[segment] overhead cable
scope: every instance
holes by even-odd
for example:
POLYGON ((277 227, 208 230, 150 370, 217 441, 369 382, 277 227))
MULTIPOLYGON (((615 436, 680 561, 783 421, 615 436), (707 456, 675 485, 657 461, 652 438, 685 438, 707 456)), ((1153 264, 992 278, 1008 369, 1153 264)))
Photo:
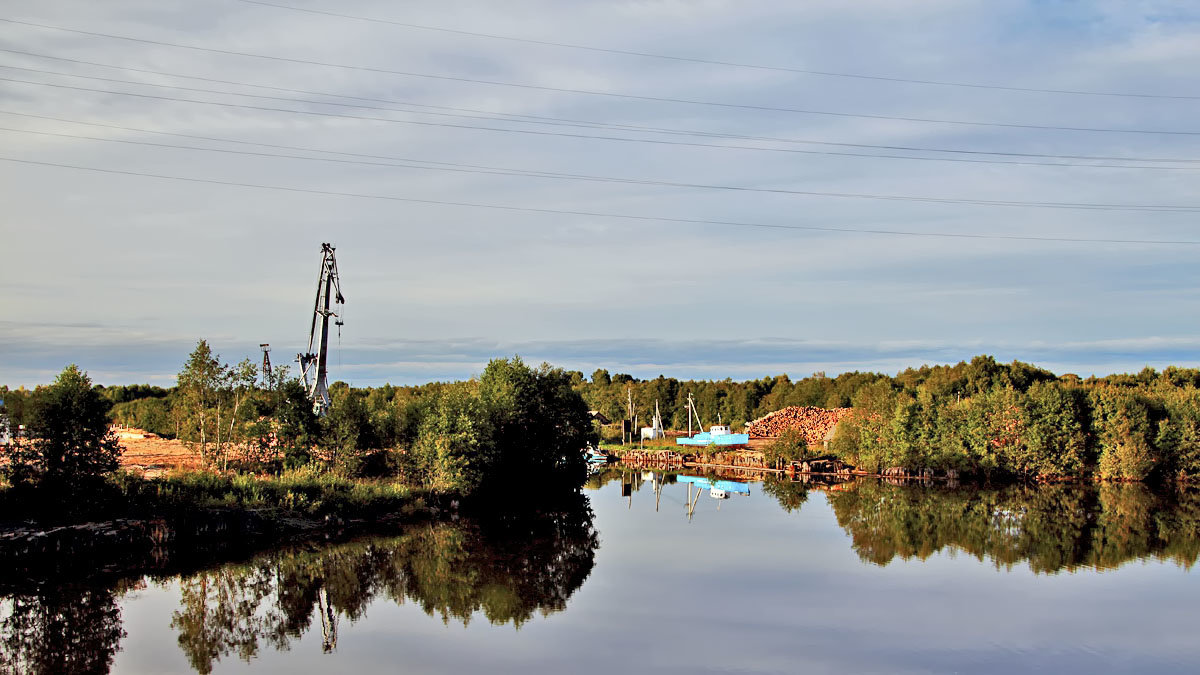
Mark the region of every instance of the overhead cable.
POLYGON ((404 28, 555 47, 674 61, 828 77, 926 85, 1021 92, 1111 97, 1123 97, 1153 99, 1200 100, 1199 95, 1180 95, 1026 87, 964 82, 909 78, 853 73, 837 72, 682 56, 525 38, 412 23, 343 13, 258 0, 239 0, 245 3, 322 15, 397 26, 404 28))
MULTIPOLYGON (((814 155, 824 155, 890 159, 907 159, 917 161, 937 161, 963 163, 1027 165, 1036 166, 1069 166, 1095 168, 1141 169, 1191 169, 1195 167, 1180 167, 1140 165, 1086 164, 1050 162, 991 160, 952 157, 923 157, 829 151, 677 141, 523 129, 400 119, 362 115, 349 115, 331 112, 271 107, 128 92, 0 77, 0 81, 121 96, 231 108, 285 113, 302 115, 444 128, 477 130, 493 132, 661 145, 814 155)), ((307 103, 322 104, 316 101, 303 101, 307 103)), ((232 94, 247 96, 256 95, 232 94)))
MULTIPOLYGON (((939 148, 934 147, 837 142, 684 129, 679 129, 501 112, 394 100, 273 86, 125 67, 9 49, 0 47, 0 51, 41 58, 147 74, 261 89, 370 102, 473 113, 490 116, 444 115, 454 117, 603 129, 613 129, 675 135, 811 145, 931 153, 1101 161, 1200 163, 1200 159, 1180 158, 1155 158, 1014 152, 939 148)), ((267 96, 93 76, 4 64, 0 64, 2 68, 90 80, 191 91, 357 108, 390 110, 394 109, 267 96)), ((1097 166, 1111 168, 1149 168, 1088 164, 1033 163, 1033 165, 1066 166, 1097 166)), ((848 156, 877 157, 900 159, 933 159, 871 154, 867 155, 844 153, 848 156)), ((397 110, 401 112, 421 112, 409 110, 397 110)))
POLYGON ((986 206, 1116 211, 1200 213, 1200 206, 1099 203, 1045 202, 1013 200, 995 200, 819 191, 692 183, 645 179, 535 171, 494 167, 457 168, 446 166, 422 166, 410 163, 386 162, 316 157, 191 146, 124 139, 116 139, 52 132, 0 127, 0 131, 152 147, 297 160, 472 173, 670 187, 707 190, 752 192, 801 196, 986 206))
POLYGON ((534 90, 604 97, 713 107, 848 118, 872 119, 967 126, 1102 133, 1141 134, 1197 136, 1200 131, 1069 126, 976 121, 829 111, 642 95, 508 82, 352 65, 228 50, 75 29, 9 18, 0 18, 0 22, 98 37, 241 57, 411 77, 534 90))
POLYGON ((1160 240, 1097 238, 1086 238, 934 232, 860 228, 841 228, 810 225, 762 223, 623 214, 452 201, 355 193, 198 178, 74 165, 0 156, 0 161, 92 172, 176 181, 307 194, 412 203, 558 215, 568 215, 641 221, 790 230, 967 239, 1083 243, 1158 245, 1200 245, 1200 240, 1160 240))

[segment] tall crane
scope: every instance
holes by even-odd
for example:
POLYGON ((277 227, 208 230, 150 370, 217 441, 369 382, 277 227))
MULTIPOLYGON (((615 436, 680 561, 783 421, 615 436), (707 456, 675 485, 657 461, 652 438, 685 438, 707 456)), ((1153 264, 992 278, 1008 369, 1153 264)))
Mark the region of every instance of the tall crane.
POLYGON ((334 247, 328 243, 323 243, 321 268, 318 282, 307 352, 297 355, 303 383, 313 403, 314 411, 320 417, 327 412, 331 402, 328 390, 327 375, 327 362, 329 335, 329 317, 335 317, 338 328, 343 324, 337 312, 330 309, 331 301, 339 305, 345 302, 341 292, 334 247))

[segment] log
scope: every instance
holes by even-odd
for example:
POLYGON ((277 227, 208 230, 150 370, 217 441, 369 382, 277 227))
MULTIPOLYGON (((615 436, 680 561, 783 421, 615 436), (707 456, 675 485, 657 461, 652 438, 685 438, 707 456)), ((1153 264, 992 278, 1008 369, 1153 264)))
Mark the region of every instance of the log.
POLYGON ((818 447, 826 441, 837 424, 851 412, 852 408, 842 408, 830 409, 811 407, 790 406, 768 414, 747 424, 745 429, 751 438, 777 438, 785 432, 795 430, 800 432, 810 447, 818 447))

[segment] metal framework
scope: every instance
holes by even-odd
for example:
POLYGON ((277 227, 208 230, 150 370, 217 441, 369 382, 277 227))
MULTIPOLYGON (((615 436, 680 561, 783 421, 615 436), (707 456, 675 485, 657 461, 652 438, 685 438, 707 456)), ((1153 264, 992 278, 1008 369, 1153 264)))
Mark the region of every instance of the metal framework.
POLYGON ((337 327, 343 325, 338 313, 330 308, 331 302, 341 305, 345 303, 341 292, 334 247, 328 243, 322 243, 322 260, 312 318, 307 352, 296 355, 300 366, 302 380, 312 402, 316 415, 323 416, 330 406, 327 378, 327 363, 329 336, 329 317, 335 317, 337 327))
POLYGON ((273 390, 272 379, 272 367, 269 355, 270 351, 270 346, 268 342, 259 344, 263 354, 261 372, 266 389, 273 390))

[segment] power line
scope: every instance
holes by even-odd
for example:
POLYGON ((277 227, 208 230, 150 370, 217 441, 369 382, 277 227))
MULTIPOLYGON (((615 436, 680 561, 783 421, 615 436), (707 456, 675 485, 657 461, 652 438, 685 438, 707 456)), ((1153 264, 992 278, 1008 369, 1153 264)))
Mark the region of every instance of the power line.
POLYGON ((1153 240, 1050 237, 963 233, 927 232, 858 228, 842 228, 788 224, 776 224, 651 216, 502 205, 354 193, 176 176, 56 163, 0 156, 0 160, 24 164, 147 178, 319 195, 486 209, 559 215, 611 218, 629 220, 774 229, 831 232, 970 239, 1053 242, 1161 245, 1200 245, 1200 240, 1153 240))
MULTIPOLYGON (((556 126, 576 126, 586 128, 607 128, 677 135, 840 147, 916 152, 1100 161, 1200 163, 1200 159, 1174 158, 1149 158, 1118 156, 1105 156, 954 149, 913 146, 836 142, 645 126, 596 121, 500 112, 458 107, 433 105, 420 103, 273 86, 105 64, 0 47, 0 51, 39 58, 161 76, 277 91, 389 104, 465 112, 504 117, 479 118, 462 115, 449 115, 458 117, 534 123, 565 123, 556 126)), ((117 79, 9 65, 0 65, 4 68, 85 79, 164 88, 330 105, 345 105, 321 101, 281 98, 117 79)), ((885 155, 851 155, 858 156, 909 159, 934 159, 889 156, 885 155)), ((1039 164, 1053 166, 1105 166, 1107 165, 1039 164)), ((368 109, 381 109, 368 106, 347 106, 368 109)), ((1107 168, 1148 168, 1138 167, 1110 166, 1107 168)), ((403 110, 423 114, 437 114, 403 110)))
POLYGON ((397 26, 405 28, 572 49, 665 60, 829 77, 939 86, 1024 92, 1094 96, 1157 99, 1200 100, 1200 96, 1138 93, 1023 87, 936 80, 918 79, 806 69, 662 54, 516 37, 411 23, 294 6, 256 0, 239 0, 245 3, 322 15, 397 26))
POLYGON ((104 138, 71 134, 0 127, 0 131, 143 146, 285 159, 470 173, 573 180, 710 190, 755 192, 801 196, 949 204, 962 205, 1142 212, 1193 213, 1200 212, 1200 206, 1019 201, 1021 200, 993 200, 817 191, 690 183, 657 180, 537 171, 532 172, 496 167, 453 168, 444 166, 421 166, 413 164, 375 162, 232 150, 225 148, 211 148, 121 139, 104 138))
MULTIPOLYGON (((392 156, 329 150, 309 147, 274 144, 218 137, 160 131, 112 124, 84 121, 52 116, 1 110, 1 114, 90 126, 133 132, 236 144, 346 156, 452 166, 461 166, 473 168, 496 168, 481 165, 463 164, 392 156)), ((546 173, 538 171, 514 169, 512 170, 531 174, 546 173)))
MULTIPOLYGON (((478 130, 494 132, 660 145, 813 155, 842 156, 882 159, 905 159, 915 161, 935 161, 978 164, 1001 164, 1039 166, 1063 166, 1093 168, 1143 169, 1193 169, 1188 167, 1094 164, 973 159, 956 157, 925 157, 780 148, 623 137, 509 128, 400 119, 261 106, 110 90, 0 77, 0 81, 47 87, 131 97, 213 106, 314 116, 445 128, 478 130)), ((266 98, 277 98, 227 92, 211 92, 213 93, 266 98)), ((295 101, 316 104, 327 104, 319 101, 295 101)), ((146 85, 173 88, 168 85, 146 85)), ((401 110, 393 112, 414 112, 401 110)))
MULTIPOLYGON (((265 143, 220 137, 186 134, 70 119, 60 117, 10 111, 0 109, 0 114, 140 133, 232 144, 378 160, 385 160, 391 163, 360 162, 367 165, 395 166, 405 168, 426 168, 449 167, 482 170, 477 173, 492 173, 504 175, 572 179, 593 181, 669 185, 693 188, 709 187, 697 184, 682 184, 660 181, 538 170, 452 162, 386 155, 337 151, 312 147, 265 143)), ((27 130, 7 129, 11 131, 83 138, 92 140, 210 151, 223 151, 222 149, 149 143, 129 140, 89 137, 27 130)), ((726 189, 771 191, 770 189, 726 186, 710 186, 716 189, 726 189)), ((260 153, 249 153, 288 158, 293 156, 260 153)), ((298 159, 318 159, 306 157, 294 157, 298 159)))
POLYGON ((8 18, 0 18, 2 22, 70 33, 241 57, 393 75, 525 89, 635 100, 693 105, 732 109, 739 109, 849 118, 856 118, 967 126, 1085 132, 1198 136, 1200 131, 1177 130, 1129 129, 1098 127, 1085 127, 973 121, 814 110, 630 94, 498 81, 342 64, 197 46, 62 27, 8 18))

